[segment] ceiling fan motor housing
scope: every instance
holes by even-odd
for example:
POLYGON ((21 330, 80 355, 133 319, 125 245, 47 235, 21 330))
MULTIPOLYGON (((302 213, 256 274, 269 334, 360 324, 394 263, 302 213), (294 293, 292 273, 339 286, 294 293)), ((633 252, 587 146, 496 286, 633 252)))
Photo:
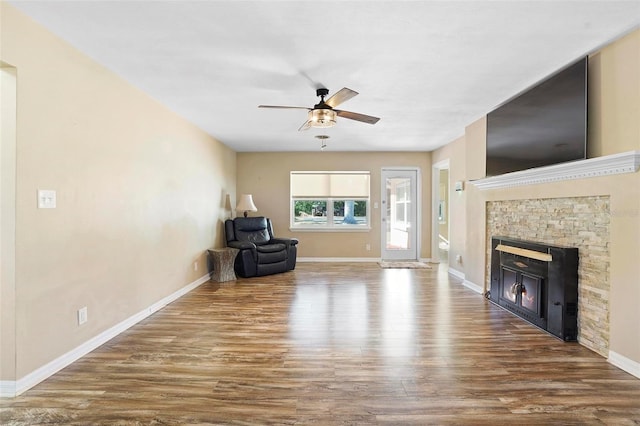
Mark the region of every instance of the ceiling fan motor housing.
POLYGON ((318 88, 316 91, 317 96, 322 97, 322 98, 327 95, 328 95, 329 91, 328 89, 324 88, 318 88))

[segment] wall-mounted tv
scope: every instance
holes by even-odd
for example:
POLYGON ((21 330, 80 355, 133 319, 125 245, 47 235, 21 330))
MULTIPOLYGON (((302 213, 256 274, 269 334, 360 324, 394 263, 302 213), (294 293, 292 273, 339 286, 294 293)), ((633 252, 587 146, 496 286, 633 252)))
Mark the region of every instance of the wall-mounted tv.
POLYGON ((587 78, 588 58, 585 57, 540 82, 489 113, 487 120, 486 177, 586 158, 587 132, 587 78))

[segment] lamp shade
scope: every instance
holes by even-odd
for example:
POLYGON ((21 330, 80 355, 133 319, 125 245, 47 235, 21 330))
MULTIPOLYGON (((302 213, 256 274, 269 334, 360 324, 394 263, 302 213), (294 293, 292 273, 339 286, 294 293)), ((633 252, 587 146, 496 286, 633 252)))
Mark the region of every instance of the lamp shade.
POLYGON ((326 109, 321 108, 317 109, 313 109, 308 112, 308 122, 309 126, 318 128, 322 128, 331 127, 336 124, 336 112, 331 109, 326 109))
POLYGON ((244 216, 247 217, 248 210, 249 211, 257 211, 257 208, 254 203, 251 194, 242 194, 236 207, 237 212, 238 211, 242 211, 244 212, 244 216))

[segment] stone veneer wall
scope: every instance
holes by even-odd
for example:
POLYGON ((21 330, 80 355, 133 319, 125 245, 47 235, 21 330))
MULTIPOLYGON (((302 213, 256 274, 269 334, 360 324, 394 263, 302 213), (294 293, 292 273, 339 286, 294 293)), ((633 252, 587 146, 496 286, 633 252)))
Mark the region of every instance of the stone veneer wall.
POLYGON ((487 249, 487 282, 490 276, 491 236, 502 236, 562 246, 579 247, 579 262, 578 339, 579 343, 603 356, 608 356, 609 344, 609 331, 610 253, 609 249, 610 233, 610 205, 608 196, 591 196, 585 197, 496 201, 487 203, 487 249))

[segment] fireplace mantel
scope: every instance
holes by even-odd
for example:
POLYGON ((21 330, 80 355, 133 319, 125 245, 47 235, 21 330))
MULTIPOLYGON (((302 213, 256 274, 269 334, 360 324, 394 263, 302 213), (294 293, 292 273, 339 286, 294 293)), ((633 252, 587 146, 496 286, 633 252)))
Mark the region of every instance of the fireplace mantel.
POLYGON ((520 171, 505 174, 471 181, 469 182, 481 190, 508 188, 526 185, 546 183, 610 175, 637 172, 640 168, 640 150, 622 153, 576 161, 520 171))

